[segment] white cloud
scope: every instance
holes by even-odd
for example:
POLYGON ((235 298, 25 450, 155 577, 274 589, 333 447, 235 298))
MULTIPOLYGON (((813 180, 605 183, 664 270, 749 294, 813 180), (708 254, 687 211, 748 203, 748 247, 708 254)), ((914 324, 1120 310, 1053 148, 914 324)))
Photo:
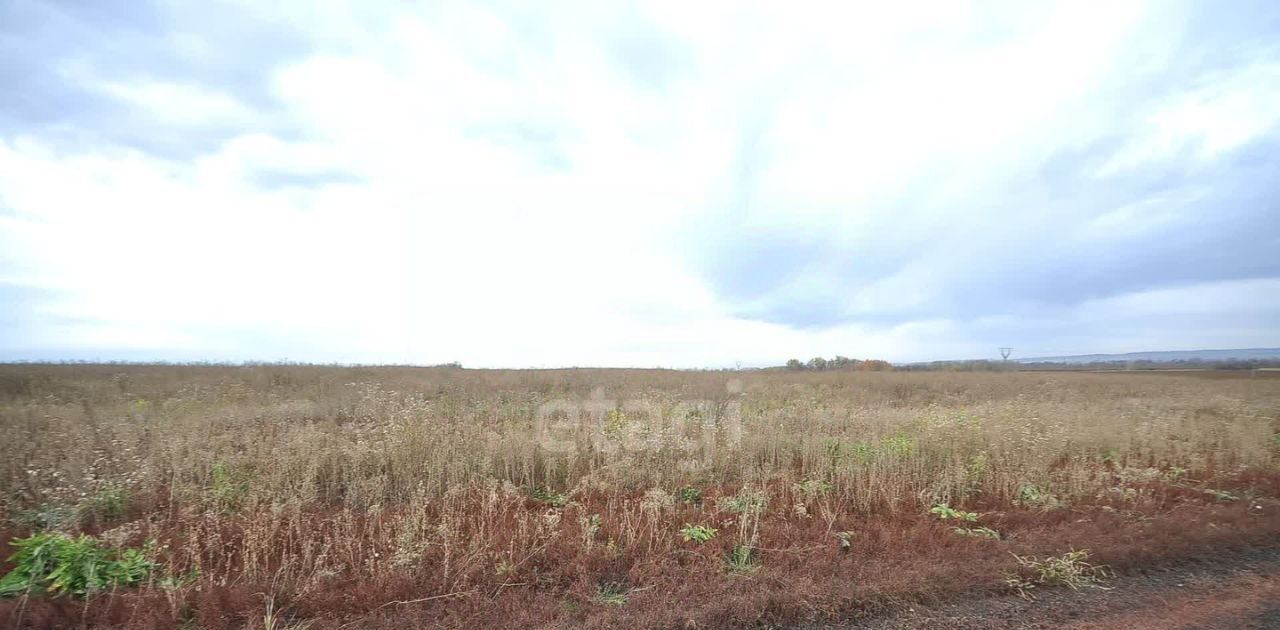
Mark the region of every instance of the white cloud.
POLYGON ((252 111, 229 95, 211 91, 197 85, 186 85, 178 83, 146 81, 139 83, 103 82, 98 85, 98 89, 111 96, 128 102, 143 109, 151 116, 163 122, 185 125, 207 125, 213 123, 246 123, 252 116, 252 111))
POLYGON ((1119 152, 1097 170, 1097 177, 1107 177, 1185 151, 1194 155, 1202 162, 1211 161, 1275 129, 1280 119, 1280 61, 1260 61, 1213 76, 1207 84, 1194 87, 1172 99, 1147 117, 1137 139, 1119 152))
MULTIPOLYGON (((823 353, 913 360, 989 353, 1004 315, 958 307, 990 298, 975 278, 1027 284, 1016 268, 1041 253, 1045 230, 1072 242, 1117 242, 1194 230, 1201 192, 1185 189, 1091 206, 993 203, 1054 154, 1084 147, 1115 129, 1109 91, 1126 77, 1118 58, 1149 74, 1168 69, 1180 41, 1163 7, 1131 3, 989 10, 943 1, 928 9, 837 3, 773 9, 655 3, 619 9, 592 4, 527 13, 515 7, 345 7, 277 9, 252 3, 225 9, 292 26, 311 42, 310 52, 260 69, 275 109, 268 115, 233 91, 188 80, 111 78, 90 85, 155 121, 157 136, 210 126, 233 130, 210 150, 183 160, 116 145, 72 146, 38 130, 0 138, 0 219, 0 282, 50 291, 19 341, 0 336, 0 357, 58 353, 79 356, 125 348, 165 358, 463 362, 469 365, 754 365, 823 353), (750 263, 753 272, 784 264, 771 239, 791 236, 820 250, 781 283, 744 299, 726 293, 704 265, 750 263), (818 327, 769 316, 770 309, 818 302, 835 314, 818 327), (1006 251, 1004 232, 1033 238, 1006 251), (764 245, 734 248, 745 234, 764 245), (289 121, 290 134, 264 121, 289 121)), ((1164 100, 1093 174, 1112 179, 1173 155, 1192 137, 1209 165, 1274 129, 1274 64, 1264 60, 1164 100)), ((1085 320, 1105 336, 1105 302, 1083 299, 1028 316, 1039 298, 1018 294, 1007 317, 1038 317, 1046 336, 1085 320)), ((221 50, 198 32, 170 33, 175 52, 207 62, 253 50, 221 50)), ((1103 291, 1118 309, 1140 312, 1157 297, 1125 286, 1103 291)), ((1253 327, 1221 331, 1218 345, 1265 340, 1276 331, 1254 322, 1253 327)), ((1168 346, 1180 331, 1155 329, 1149 343, 1168 346)), ((1088 351, 1119 342, 1102 338, 1063 351, 1088 351)))

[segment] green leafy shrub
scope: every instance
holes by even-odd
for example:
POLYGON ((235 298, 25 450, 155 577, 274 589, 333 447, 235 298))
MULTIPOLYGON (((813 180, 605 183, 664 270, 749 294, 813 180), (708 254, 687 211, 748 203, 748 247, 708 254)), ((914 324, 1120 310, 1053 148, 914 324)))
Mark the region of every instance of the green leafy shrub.
POLYGON ((701 503, 702 499, 702 493, 697 487, 688 486, 679 490, 676 494, 676 498, 681 502, 693 504, 701 503))
POLYGON ((34 508, 19 511, 12 517, 12 521, 17 525, 29 527, 36 530, 60 529, 75 525, 79 519, 78 511, 73 507, 56 503, 43 503, 34 508))
POLYGON ((810 498, 827 493, 834 489, 833 485, 825 481, 813 479, 808 479, 792 485, 795 493, 804 497, 810 498))
POLYGON ((40 504, 33 508, 18 511, 10 518, 15 524, 37 530, 57 530, 72 529, 83 523, 96 522, 101 523, 113 520, 123 515, 128 503, 128 491, 122 486, 109 485, 83 498, 74 504, 48 502, 40 504))
POLYGON ((679 531, 684 541, 688 542, 692 541, 701 544, 709 541, 715 537, 719 530, 703 525, 694 526, 686 523, 684 527, 679 531))
POLYGON ((109 587, 134 585, 144 581, 156 565, 148 559, 149 543, 147 549, 128 549, 118 550, 103 549, 95 538, 85 535, 73 537, 57 532, 46 532, 15 540, 10 543, 18 551, 8 559, 15 564, 15 568, 0 580, 0 596, 12 596, 26 593, 39 594, 85 596, 109 587))
POLYGON ((563 494, 557 493, 544 486, 533 486, 528 489, 529 496, 535 500, 552 507, 563 507, 568 504, 568 496, 563 494))
POLYGON ((759 555, 753 546, 744 543, 740 543, 735 545, 726 558, 726 562, 731 573, 739 574, 747 574, 754 573, 759 567, 759 555))
POLYGON ((582 546, 587 549, 593 548, 596 537, 602 525, 602 516, 593 512, 592 514, 580 516, 579 521, 582 531, 582 546))
POLYGON ((624 584, 617 582, 608 582, 598 586, 596 600, 601 604, 621 606, 627 603, 628 590, 624 584))
POLYGON ((978 513, 961 511, 950 507, 946 504, 939 504, 931 508, 930 512, 936 515, 942 520, 954 519, 969 522, 976 522, 981 515, 978 513))
POLYGON ((965 485, 963 491, 964 496, 970 496, 982 493, 982 481, 988 477, 989 459, 985 452, 980 452, 972 457, 965 467, 965 485))
POLYGON ((104 487, 83 500, 78 507, 81 519, 102 521, 115 519, 124 514, 128 501, 128 492, 124 487, 111 485, 104 487))
POLYGON ((895 458, 905 459, 913 455, 916 451, 916 444, 915 440, 900 433, 892 437, 881 440, 879 447, 880 453, 895 458))
POLYGON ((767 499, 763 493, 744 489, 736 495, 720 498, 717 502, 717 507, 722 510, 738 514, 758 514, 763 512, 767 503, 767 499))
POLYGON ((223 512, 232 513, 239 510, 248 494, 249 488, 249 476, 245 471, 233 468, 219 461, 211 469, 211 486, 209 490, 212 499, 216 506, 223 512))
POLYGON ((1054 495, 1050 493, 1046 486, 1033 484, 1024 484, 1019 487, 1016 503, 1026 507, 1040 507, 1049 509, 1059 507, 1061 503, 1054 495))

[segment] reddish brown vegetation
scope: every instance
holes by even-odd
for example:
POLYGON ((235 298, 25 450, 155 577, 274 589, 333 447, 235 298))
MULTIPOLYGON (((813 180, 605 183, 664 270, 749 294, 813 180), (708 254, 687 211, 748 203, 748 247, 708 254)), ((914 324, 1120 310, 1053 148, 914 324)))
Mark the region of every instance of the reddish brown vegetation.
MULTIPOLYGON (((133 546, 154 538, 161 569, 147 587, 106 592, 85 600, 35 597, 0 600, 0 617, 9 627, 261 628, 268 610, 280 628, 539 627, 727 627, 857 619, 913 606, 1010 592, 1003 577, 1020 566, 1014 555, 1044 557, 1087 548, 1092 562, 1122 573, 1238 548, 1273 545, 1280 535, 1279 380, 1116 375, 740 374, 746 393, 725 392, 724 374, 572 371, 541 373, 292 368, 132 370, 13 368, 0 383, 0 413, 13 457, 1 464, 0 553, 9 554, 8 540, 32 533, 32 510, 74 506, 79 519, 56 526, 133 546), (656 449, 562 454, 540 447, 531 422, 541 401, 588 395, 599 384, 628 397, 667 404, 685 398, 742 401, 741 440, 731 443, 712 430, 717 449, 701 461, 672 445, 689 436, 668 432, 656 449), (940 519, 928 510, 938 502, 982 514, 976 523, 940 519), (680 539, 685 523, 714 527, 720 534, 702 545, 680 539), (102 489, 128 489, 121 511, 93 508, 102 489), (753 548, 753 566, 731 568, 725 560, 739 544, 753 548), (959 536, 957 525, 990 527, 1001 539, 959 536), (759 496, 756 512, 731 506, 731 498, 759 496), (678 495, 687 484, 701 490, 701 502, 678 495), (188 584, 162 583, 194 570, 200 575, 188 584)), ((610 429, 641 425, 620 409, 605 418, 610 429)))
MULTIPOLYGON (((1172 562, 1185 557, 1273 543, 1280 534, 1280 501, 1265 499, 1220 503, 1201 493, 1171 492, 1162 503, 1137 510, 1098 505, 1048 511, 1015 510, 989 513, 983 519, 1005 536, 1003 542, 955 536, 948 525, 926 516, 869 517, 846 525, 857 534, 851 549, 844 553, 821 521, 779 518, 762 526, 762 568, 750 575, 726 574, 722 560, 732 546, 726 537, 699 548, 679 548, 652 555, 642 550, 617 554, 599 546, 588 552, 568 539, 559 540, 509 574, 499 577, 490 566, 456 567, 452 580, 443 573, 443 557, 428 554, 423 562, 434 569, 413 578, 395 572, 358 579, 339 578, 306 593, 285 593, 269 580, 204 581, 169 598, 160 589, 103 594, 87 602, 65 599, 0 600, 0 617, 13 624, 21 611, 23 627, 117 626, 123 628, 166 628, 186 617, 202 628, 238 628, 260 624, 267 596, 288 617, 313 621, 311 628, 498 627, 540 626, 607 627, 722 627, 857 618, 916 604, 936 604, 950 598, 1007 592, 1000 577, 1015 566, 1011 555, 1049 555, 1072 549, 1091 549, 1094 560, 1121 572, 1172 562), (635 588, 624 607, 597 602, 598 585, 613 582, 635 588)), ((222 548, 208 550, 208 563, 232 556, 244 533, 231 527, 221 533, 222 548)), ((341 519, 317 512, 302 519, 316 528, 334 527, 341 519)), ((372 518, 361 518, 352 534, 363 537, 378 526, 372 518)), ((240 569, 234 562, 218 566, 216 574, 232 576, 240 569)), ((284 555, 292 541, 284 536, 270 544, 284 555)), ((1251 476, 1254 490, 1279 478, 1251 476)), ((170 532, 171 542, 191 534, 180 529, 170 532)), ((531 502, 524 507, 537 513, 545 508, 531 502)))

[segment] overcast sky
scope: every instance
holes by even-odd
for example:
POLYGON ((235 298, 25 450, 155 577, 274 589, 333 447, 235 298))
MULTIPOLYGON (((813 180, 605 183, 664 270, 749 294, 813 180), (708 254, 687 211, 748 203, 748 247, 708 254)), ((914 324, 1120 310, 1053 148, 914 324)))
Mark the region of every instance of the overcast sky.
POLYGON ((468 366, 760 366, 819 355, 907 360, 994 357, 1002 345, 1023 356, 1172 349, 1280 346, 1280 2, 847 3, 604 3, 258 2, 103 2, 0 0, 0 360, 77 359, 462 363, 468 366))

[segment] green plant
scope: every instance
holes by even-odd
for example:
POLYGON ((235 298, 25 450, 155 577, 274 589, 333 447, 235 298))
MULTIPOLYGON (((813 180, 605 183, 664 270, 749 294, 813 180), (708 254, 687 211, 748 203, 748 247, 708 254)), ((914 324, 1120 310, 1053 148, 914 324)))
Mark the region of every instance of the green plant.
POLYGON ((702 493, 698 488, 691 486, 687 486, 677 491, 676 496, 677 500, 686 503, 694 504, 701 503, 702 499, 702 493))
POLYGON ((78 507, 81 519, 109 520, 119 517, 124 513, 128 498, 128 493, 126 489, 120 486, 108 485, 82 500, 78 507))
POLYGON ((843 552, 848 552, 851 548, 852 544, 853 532, 849 531, 841 531, 833 534, 838 541, 840 550, 843 552))
POLYGON ((916 450, 916 444, 915 440, 903 434, 900 433, 888 438, 881 440, 879 449, 882 454, 888 455, 897 458, 907 458, 914 454, 916 450))
POLYGON ((198 567, 192 567, 183 574, 174 574, 166 570, 165 575, 155 583, 163 589, 177 589, 186 587, 192 585, 199 579, 200 573, 198 567))
POLYGON ((735 545, 726 557, 726 563, 731 573, 740 574, 748 574, 753 573, 759 569, 759 562, 758 553, 755 548, 748 544, 740 543, 735 545))
POLYGON ((43 503, 36 507, 18 512, 11 518, 15 524, 38 530, 59 529, 75 525, 78 520, 77 510, 71 507, 56 503, 43 503))
POLYGON ((936 515, 942 520, 954 519, 969 522, 976 522, 981 515, 978 513, 961 511, 950 507, 946 504, 939 504, 931 508, 930 512, 936 515))
POLYGON ((808 497, 812 497, 829 492, 835 487, 831 484, 821 480, 808 479, 793 485, 793 490, 798 494, 808 497))
POLYGON ((0 580, 0 597, 28 593, 46 593, 57 596, 66 594, 84 596, 111 586, 129 586, 142 582, 156 565, 147 558, 152 542, 143 549, 132 548, 116 551, 102 548, 97 540, 87 535, 73 537, 57 532, 46 532, 15 540, 10 543, 18 551, 9 558, 17 566, 0 580))
POLYGON ((604 420, 604 424, 602 428, 602 433, 607 437, 614 439, 620 439, 629 424, 629 419, 626 413, 619 409, 614 409, 609 411, 604 420))
POLYGON ((596 600, 600 603, 608 605, 615 605, 619 606, 627 604, 627 598, 628 590, 623 584, 616 582, 607 582, 598 586, 596 600))
POLYGON ((736 496, 722 497, 717 501, 718 508, 740 515, 737 519, 738 531, 737 539, 739 546, 750 550, 758 540, 760 520, 767 504, 767 496, 762 492, 743 487, 736 496))
POLYGON ((552 507, 563 507, 568 504, 568 496, 563 494, 557 493, 544 486, 533 486, 528 489, 528 493, 530 497, 537 501, 552 507))
POLYGON ((875 445, 865 441, 858 441, 851 446, 851 453, 856 461, 864 463, 871 461, 875 457, 877 450, 875 445))
POLYGON ((222 512, 231 513, 239 510, 248 494, 249 486, 248 475, 242 470, 233 468, 222 462, 217 462, 210 469, 211 484, 209 490, 210 497, 217 508, 222 512))
POLYGON ((719 530, 703 525, 694 526, 686 523, 684 527, 679 531, 684 541, 688 542, 692 541, 701 544, 709 541, 715 537, 719 530))
POLYGON ((834 474, 845 454, 843 450, 842 443, 838 440, 827 438, 824 443, 825 454, 829 461, 829 470, 834 474))
POLYGON ((1046 487, 1042 485, 1030 484, 1024 484, 1019 487, 1016 502, 1021 505, 1031 507, 1039 507, 1050 508, 1057 507, 1059 503, 1058 499, 1048 491, 1046 487))
POLYGON ((966 496, 979 493, 981 492, 981 482, 987 476, 989 459, 985 452, 979 452, 966 464, 966 483, 965 492, 966 496))
POLYGON ((34 508, 19 511, 11 518, 15 524, 29 527, 36 530, 70 529, 82 522, 94 521, 99 522, 115 519, 124 513, 128 500, 128 491, 120 486, 108 485, 83 498, 73 506, 49 502, 43 503, 34 508))
POLYGON ((737 514, 758 514, 763 512, 767 502, 764 494, 744 489, 739 494, 727 497, 722 497, 717 501, 717 505, 720 509, 737 514))
POLYGON ((581 516, 579 520, 582 531, 583 546, 588 549, 593 547, 596 536, 602 524, 602 518, 600 514, 592 514, 581 516))

